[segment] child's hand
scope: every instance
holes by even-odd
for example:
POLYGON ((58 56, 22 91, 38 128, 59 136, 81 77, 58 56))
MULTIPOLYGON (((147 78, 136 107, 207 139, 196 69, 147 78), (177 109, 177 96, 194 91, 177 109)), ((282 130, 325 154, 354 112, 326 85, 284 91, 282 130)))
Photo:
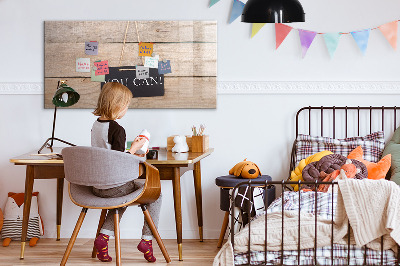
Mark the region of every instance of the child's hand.
POLYGON ((136 152, 137 151, 144 145, 147 140, 144 138, 142 138, 136 137, 134 141, 132 142, 131 147, 129 150, 129 151, 131 154, 135 154, 136 152))
POLYGON ((145 154, 135 154, 137 153, 133 154, 139 157, 145 157, 149 151, 149 150, 148 148, 145 154))

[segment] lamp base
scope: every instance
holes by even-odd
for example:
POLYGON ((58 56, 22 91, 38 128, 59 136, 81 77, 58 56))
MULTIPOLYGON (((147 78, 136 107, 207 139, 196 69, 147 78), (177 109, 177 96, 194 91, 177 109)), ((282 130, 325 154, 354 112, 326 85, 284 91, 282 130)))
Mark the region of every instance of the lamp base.
POLYGON ((63 143, 67 144, 71 146, 76 146, 76 145, 60 139, 58 138, 50 137, 52 138, 48 138, 38 151, 38 154, 40 154, 43 149, 46 148, 50 148, 51 152, 53 152, 53 141, 56 140, 63 143), (51 144, 48 143, 51 141, 51 144))

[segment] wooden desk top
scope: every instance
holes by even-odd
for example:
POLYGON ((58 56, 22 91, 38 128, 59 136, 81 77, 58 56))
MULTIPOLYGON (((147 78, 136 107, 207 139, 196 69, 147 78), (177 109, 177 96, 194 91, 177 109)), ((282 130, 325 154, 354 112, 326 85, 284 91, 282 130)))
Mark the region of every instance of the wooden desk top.
MULTIPOLYGON (((192 164, 197 162, 211 154, 215 149, 211 148, 207 151, 203 153, 199 152, 200 153, 187 152, 189 153, 177 153, 167 152, 166 148, 162 148, 159 150, 158 159, 156 160, 147 160, 148 163, 154 165, 173 165, 192 164)), ((63 159, 55 155, 38 155, 36 150, 10 159, 10 162, 17 165, 38 164, 48 164, 52 165, 63 164, 63 159)), ((62 148, 58 147, 53 147, 53 153, 61 153, 62 148)), ((48 149, 43 149, 42 154, 48 154, 52 152, 48 149)))

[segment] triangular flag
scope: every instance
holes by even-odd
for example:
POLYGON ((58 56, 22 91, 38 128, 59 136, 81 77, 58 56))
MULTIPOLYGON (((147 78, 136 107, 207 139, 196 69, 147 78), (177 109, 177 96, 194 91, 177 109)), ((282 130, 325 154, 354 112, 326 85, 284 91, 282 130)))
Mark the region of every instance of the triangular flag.
POLYGON ((342 34, 338 33, 325 33, 323 35, 328 51, 331 57, 332 58, 337 48, 339 41, 340 38, 342 34))
POLYGON ((210 0, 209 8, 210 7, 212 6, 221 0, 210 0))
POLYGON ((369 37, 370 33, 370 29, 365 29, 367 30, 357 31, 351 32, 351 33, 353 37, 360 49, 363 55, 365 54, 368 44, 369 37))
POLYGON ((244 3, 238 0, 234 0, 233 3, 231 14, 230 18, 229 23, 231 23, 239 17, 242 13, 243 9, 245 5, 244 3))
POLYGON ((392 21, 394 22, 387 23, 378 27, 383 34, 389 42, 393 48, 394 49, 396 50, 397 46, 397 37, 398 25, 398 21, 392 21))
POLYGON ((290 32, 292 29, 293 28, 284 24, 279 23, 275 23, 276 41, 276 49, 278 49, 278 48, 290 32))
POLYGON ((304 58, 307 52, 315 37, 317 33, 317 32, 310 31, 299 29, 300 43, 301 41, 302 51, 302 57, 304 58))
POLYGON ((253 38, 258 32, 266 23, 252 23, 252 33, 251 38, 253 38))

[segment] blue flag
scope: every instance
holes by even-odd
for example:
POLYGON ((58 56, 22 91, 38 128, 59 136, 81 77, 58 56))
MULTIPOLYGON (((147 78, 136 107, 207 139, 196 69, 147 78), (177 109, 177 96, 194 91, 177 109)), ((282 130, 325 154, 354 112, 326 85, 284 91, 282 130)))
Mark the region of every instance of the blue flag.
POLYGON ((352 35, 357 44, 361 51, 363 55, 365 54, 368 44, 369 37, 370 33, 370 29, 365 29, 367 30, 357 31, 351 32, 352 35))
POLYGON ((243 9, 245 5, 244 3, 238 0, 233 0, 233 4, 231 14, 229 21, 229 23, 231 23, 235 20, 240 16, 241 16, 243 9))

